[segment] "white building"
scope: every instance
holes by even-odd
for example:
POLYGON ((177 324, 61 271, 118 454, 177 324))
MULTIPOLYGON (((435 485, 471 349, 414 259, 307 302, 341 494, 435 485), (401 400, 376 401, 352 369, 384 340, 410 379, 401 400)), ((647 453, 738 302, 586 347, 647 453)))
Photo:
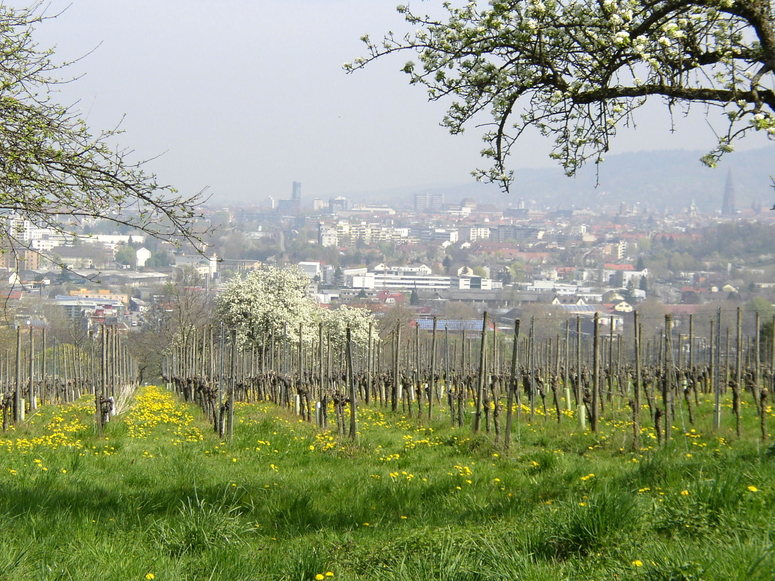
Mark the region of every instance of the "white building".
POLYGON ((453 278, 446 276, 407 274, 381 273, 370 272, 363 275, 352 277, 352 288, 363 289, 422 290, 442 290, 449 289, 453 278))
POLYGON ((99 244, 103 244, 114 252, 117 245, 121 244, 144 244, 146 236, 137 234, 125 235, 111 235, 97 234, 93 235, 78 236, 78 240, 85 243, 99 244))
POLYGON ((145 265, 150 258, 152 254, 152 252, 146 248, 142 247, 135 252, 136 258, 136 266, 140 268, 145 266, 145 265))
POLYGON ((322 273, 321 264, 319 261, 311 261, 307 262, 299 262, 298 265, 301 271, 306 275, 313 281, 317 276, 319 281, 322 273))

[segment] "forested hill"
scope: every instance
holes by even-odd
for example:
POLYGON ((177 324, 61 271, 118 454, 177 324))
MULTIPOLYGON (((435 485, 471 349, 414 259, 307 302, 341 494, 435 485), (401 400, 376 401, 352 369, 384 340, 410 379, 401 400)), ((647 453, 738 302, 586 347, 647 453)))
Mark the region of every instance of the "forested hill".
POLYGON ((717 168, 712 169, 700 163, 699 158, 706 152, 681 150, 661 151, 649 151, 611 155, 599 167, 592 164, 581 169, 575 178, 566 178, 558 168, 528 169, 517 170, 515 183, 510 194, 504 194, 492 185, 472 183, 410 187, 387 191, 376 191, 347 195, 353 200, 400 204, 411 204, 413 194, 419 192, 443 192, 447 203, 455 203, 466 197, 472 197, 481 203, 493 203, 499 206, 517 205, 521 199, 529 204, 556 209, 565 209, 616 204, 623 202, 630 204, 639 203, 645 209, 659 211, 685 209, 693 200, 702 212, 720 211, 726 183, 730 170, 738 209, 746 209, 757 203, 767 210, 775 201, 775 192, 772 188, 771 176, 775 176, 775 146, 737 152, 724 159, 717 168))

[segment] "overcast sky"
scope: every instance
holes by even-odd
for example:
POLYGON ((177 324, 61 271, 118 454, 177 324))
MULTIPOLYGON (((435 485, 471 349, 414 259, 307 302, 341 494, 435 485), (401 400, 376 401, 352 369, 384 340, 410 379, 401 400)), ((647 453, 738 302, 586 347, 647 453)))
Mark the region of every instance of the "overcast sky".
MULTIPOLYGON (((387 30, 402 31, 404 22, 394 9, 399 0, 52 0, 49 14, 67 8, 62 15, 37 28, 41 47, 55 45, 59 58, 70 59, 93 51, 68 71, 82 77, 62 89, 61 101, 75 102, 94 129, 111 127, 123 119, 120 144, 143 157, 162 155, 151 166, 162 180, 189 194, 207 187, 216 201, 261 202, 268 196, 290 198, 291 181, 301 181, 304 198, 404 187, 469 182, 482 145, 473 126, 464 136, 452 136, 438 125, 445 107, 427 101, 422 88, 409 86, 400 68, 409 57, 389 58, 353 75, 343 73, 342 64, 364 54, 360 36, 368 32, 374 39, 387 30)), ((671 135, 665 111, 654 107, 644 118, 637 132, 624 132, 616 144, 616 152, 650 149, 711 149, 714 139, 703 118, 679 122, 678 133, 671 135)), ((534 137, 517 148, 514 167, 550 166, 547 144, 534 137)), ((743 146, 761 146, 762 140, 752 140, 743 146)), ((14 0, 9 5, 24 6, 26 2, 14 0)))

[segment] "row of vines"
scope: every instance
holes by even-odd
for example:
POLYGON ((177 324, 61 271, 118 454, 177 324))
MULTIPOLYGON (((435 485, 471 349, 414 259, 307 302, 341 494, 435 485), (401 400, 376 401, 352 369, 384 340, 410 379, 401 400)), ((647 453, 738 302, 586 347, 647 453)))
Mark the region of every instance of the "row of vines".
POLYGON ((4 354, 0 354, 0 388, 3 431, 22 422, 29 413, 34 413, 42 404, 61 404, 75 401, 87 395, 94 396, 95 424, 99 432, 111 416, 124 409, 137 384, 137 363, 130 353, 122 333, 114 327, 106 325, 95 326, 86 343, 79 345, 49 340, 46 327, 29 326, 16 327, 14 349, 6 349, 4 354))
POLYGON ((720 311, 708 320, 696 322, 692 315, 681 327, 667 314, 659 332, 647 337, 637 312, 632 314, 631 336, 614 332, 613 320, 599 315, 586 322, 579 317, 567 320, 555 337, 538 337, 535 318, 507 329, 494 325, 485 312, 477 331, 453 330, 433 318, 432 330, 399 324, 380 335, 372 324, 357 342, 348 326, 342 342, 322 323, 291 328, 286 323, 279 333, 253 333, 251 342, 241 341, 237 330, 222 322, 193 330, 173 346, 164 363, 164 379, 183 399, 198 403, 217 432, 230 438, 234 429, 234 402, 270 401, 290 409, 302 419, 357 438, 358 404, 377 405, 420 418, 448 418, 452 424, 492 435, 496 443, 509 447, 516 422, 538 421, 575 422, 580 429, 596 432, 602 420, 627 421, 632 426, 631 447, 638 450, 646 427, 661 445, 670 441, 678 418, 685 427, 706 419, 716 431, 727 421, 739 437, 744 425, 756 425, 756 437, 767 441, 775 363, 775 347, 771 338, 762 339, 762 323, 758 313, 747 314, 738 307, 733 325, 724 325, 720 311), (754 333, 745 335, 743 322, 747 317, 754 333), (741 421, 746 413, 757 419, 754 423, 741 421))

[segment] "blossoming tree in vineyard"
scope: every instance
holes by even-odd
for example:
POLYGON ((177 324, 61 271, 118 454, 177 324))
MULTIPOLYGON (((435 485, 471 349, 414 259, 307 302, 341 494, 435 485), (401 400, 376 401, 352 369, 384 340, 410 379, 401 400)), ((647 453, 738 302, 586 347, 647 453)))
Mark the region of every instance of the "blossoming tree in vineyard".
POLYGON ((351 328, 351 335, 354 343, 361 345, 367 344, 369 324, 374 322, 372 315, 364 310, 344 306, 332 311, 322 309, 309 295, 309 278, 296 267, 282 268, 269 266, 253 271, 245 276, 237 276, 226 283, 217 300, 218 310, 227 325, 237 331, 237 341, 243 347, 258 345, 273 337, 277 340, 297 341, 300 327, 303 341, 308 344, 318 337, 320 322, 324 325, 325 332, 337 346, 344 346, 347 327, 351 328))

